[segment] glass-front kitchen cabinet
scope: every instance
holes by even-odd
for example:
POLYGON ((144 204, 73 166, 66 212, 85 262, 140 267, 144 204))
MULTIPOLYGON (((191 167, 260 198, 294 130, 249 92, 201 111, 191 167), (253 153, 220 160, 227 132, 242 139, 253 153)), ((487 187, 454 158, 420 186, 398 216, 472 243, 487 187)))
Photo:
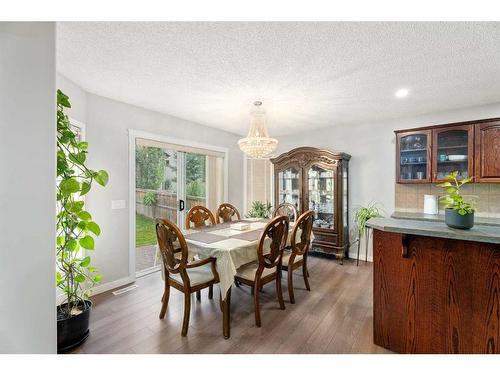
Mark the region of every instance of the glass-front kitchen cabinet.
POLYGON ((332 254, 342 260, 347 254, 349 240, 348 219, 348 163, 350 158, 348 154, 309 147, 302 147, 294 149, 271 160, 274 166, 275 184, 274 206, 284 203, 290 203, 294 205, 300 214, 308 210, 314 211, 313 232, 314 236, 311 251, 332 254))
POLYGON ((473 175, 474 159, 474 124, 454 124, 449 126, 441 126, 420 130, 414 130, 396 131, 396 183, 410 184, 442 182, 446 180, 446 176, 451 172, 458 171, 458 178, 462 179, 473 175))
POLYGON ((473 138, 474 130, 473 125, 463 125, 461 126, 455 126, 439 128, 433 130, 433 150, 432 157, 433 161, 432 168, 433 174, 431 179, 435 182, 441 182, 446 180, 446 176, 451 172, 458 171, 458 179, 468 178, 473 175, 473 138))
POLYGON ((397 147, 396 160, 398 172, 396 178, 399 183, 429 183, 431 180, 431 163, 430 159, 431 153, 431 130, 423 130, 421 131, 413 131, 397 133, 397 147))

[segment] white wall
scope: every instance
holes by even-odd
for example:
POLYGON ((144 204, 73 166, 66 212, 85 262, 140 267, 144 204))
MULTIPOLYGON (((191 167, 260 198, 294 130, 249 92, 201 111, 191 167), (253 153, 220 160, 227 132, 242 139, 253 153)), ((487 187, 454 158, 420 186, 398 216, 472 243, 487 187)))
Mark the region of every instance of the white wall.
POLYGON ((0 23, 0 189, 0 353, 56 353, 55 281, 55 168, 56 131, 55 122, 55 23, 0 23))
POLYGON ((129 140, 127 130, 132 129, 229 148, 229 183, 228 200, 241 210, 243 206, 243 156, 237 145, 238 136, 233 134, 170 116, 92 94, 84 91, 67 78, 58 74, 57 83, 58 87, 69 95, 74 111, 80 106, 86 107, 84 117, 74 112, 70 115, 76 119, 86 123, 86 139, 89 143, 88 163, 91 168, 107 170, 110 176, 109 184, 104 188, 98 186, 87 196, 87 208, 101 227, 103 233, 96 241, 96 248, 92 255, 94 263, 103 276, 103 285, 120 281, 126 281, 129 275, 129 226, 128 203, 129 193, 128 144, 129 140), (111 210, 111 200, 127 200, 127 209, 111 210))
MULTIPOLYGON (((500 102, 489 105, 455 110, 381 122, 346 126, 342 125, 334 125, 330 127, 317 130, 305 131, 301 133, 279 138, 279 148, 276 154, 288 151, 293 148, 301 146, 310 146, 344 152, 353 155, 349 165, 350 172, 349 191, 350 221, 353 219, 352 211, 359 205, 365 205, 373 201, 381 204, 389 216, 394 211, 395 201, 395 141, 394 130, 456 122, 495 117, 500 117, 500 102)), ((350 250, 350 257, 355 257, 355 247, 350 250)))
POLYGON ((57 73, 56 78, 57 88, 62 90, 71 99, 72 107, 68 109, 65 109, 65 113, 72 119, 76 120, 82 123, 86 123, 87 115, 87 93, 76 84, 61 74, 57 73))

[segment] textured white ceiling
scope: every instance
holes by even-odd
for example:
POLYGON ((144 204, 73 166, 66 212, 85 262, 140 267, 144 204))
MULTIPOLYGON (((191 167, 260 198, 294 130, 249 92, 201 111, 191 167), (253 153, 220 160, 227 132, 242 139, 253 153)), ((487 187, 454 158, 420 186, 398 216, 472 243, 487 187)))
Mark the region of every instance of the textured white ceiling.
POLYGON ((57 59, 58 71, 90 92, 236 133, 245 135, 249 122, 249 111, 254 100, 261 100, 267 112, 271 137, 332 125, 348 125, 484 104, 500 101, 500 23, 204 23, 110 23, 106 22, 76 23, 57 23, 57 59), (402 101, 394 97, 395 90, 403 87, 410 89, 410 95, 402 101))

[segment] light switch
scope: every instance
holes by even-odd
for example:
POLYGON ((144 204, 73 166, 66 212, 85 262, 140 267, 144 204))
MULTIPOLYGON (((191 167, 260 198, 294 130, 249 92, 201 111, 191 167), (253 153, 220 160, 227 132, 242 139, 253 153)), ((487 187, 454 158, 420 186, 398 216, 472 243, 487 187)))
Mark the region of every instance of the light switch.
POLYGON ((124 200, 112 200, 111 204, 111 208, 114 209, 124 209, 126 206, 126 201, 124 200))

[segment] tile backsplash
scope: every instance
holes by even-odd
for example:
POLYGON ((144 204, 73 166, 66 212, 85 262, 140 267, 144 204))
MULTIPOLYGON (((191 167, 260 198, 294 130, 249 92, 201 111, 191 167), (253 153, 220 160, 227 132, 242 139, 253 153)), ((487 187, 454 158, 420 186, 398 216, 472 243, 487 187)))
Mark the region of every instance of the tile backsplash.
MULTIPOLYGON (((396 184, 395 193, 395 205, 396 211, 405 212, 423 212, 424 200, 424 195, 429 194, 441 196, 446 194, 443 189, 436 186, 436 184, 396 184)), ((474 196, 477 202, 476 207, 476 215, 481 217, 500 218, 500 184, 490 184, 483 183, 479 184, 468 184, 461 188, 461 193, 465 196, 470 195, 474 196)), ((439 209, 440 214, 444 213, 442 204, 440 204, 439 209)))

